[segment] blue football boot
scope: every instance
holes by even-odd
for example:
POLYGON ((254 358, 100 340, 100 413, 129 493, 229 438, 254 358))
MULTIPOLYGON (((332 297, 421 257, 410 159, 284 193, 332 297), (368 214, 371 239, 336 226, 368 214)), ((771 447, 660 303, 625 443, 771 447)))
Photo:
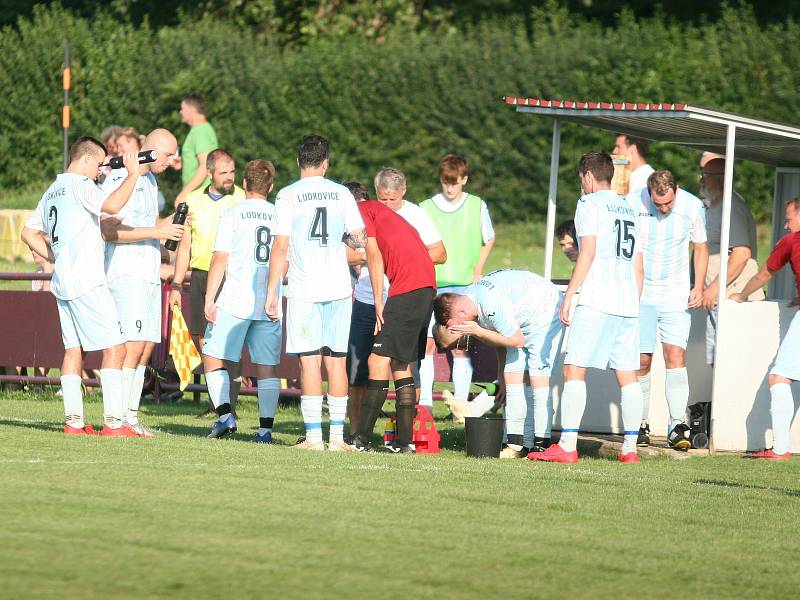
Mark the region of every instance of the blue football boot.
POLYGON ((261 444, 272 444, 272 432, 266 432, 261 436, 257 431, 252 438, 253 442, 261 444))
POLYGON ((210 434, 206 437, 211 438, 222 438, 236 431, 237 429, 236 421, 233 414, 229 413, 223 421, 215 420, 212 425, 210 434))

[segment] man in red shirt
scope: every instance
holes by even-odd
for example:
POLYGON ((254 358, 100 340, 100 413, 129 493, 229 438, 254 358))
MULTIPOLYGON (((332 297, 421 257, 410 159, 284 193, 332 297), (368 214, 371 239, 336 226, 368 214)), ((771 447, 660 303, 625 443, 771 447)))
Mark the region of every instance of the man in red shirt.
POLYGON ((360 452, 368 449, 374 426, 387 395, 390 372, 395 382, 397 421, 396 441, 387 450, 396 453, 414 452, 411 445, 416 398, 416 390, 409 363, 423 358, 428 324, 432 314, 432 304, 436 289, 434 267, 427 248, 415 228, 396 212, 374 199, 357 203, 369 238, 366 247, 367 263, 375 302, 376 336, 368 363, 369 378, 356 433, 353 437, 352 447, 360 452), (390 282, 388 297, 384 308, 383 295, 384 273, 390 282))
MULTIPOLYGON (((788 460, 792 457, 789 451, 791 423, 794 415, 794 403, 790 385, 794 381, 800 380, 800 313, 793 318, 789 328, 780 346, 773 366, 768 377, 771 399, 771 412, 773 436, 773 448, 751 454, 754 458, 768 460, 788 460)), ((800 196, 786 202, 785 228, 790 232, 779 240, 766 262, 755 276, 751 278, 740 293, 732 295, 731 299, 741 302, 747 299, 750 294, 766 285, 774 273, 781 269, 786 263, 790 263, 795 279, 798 295, 791 304, 797 306, 800 302, 800 196)))

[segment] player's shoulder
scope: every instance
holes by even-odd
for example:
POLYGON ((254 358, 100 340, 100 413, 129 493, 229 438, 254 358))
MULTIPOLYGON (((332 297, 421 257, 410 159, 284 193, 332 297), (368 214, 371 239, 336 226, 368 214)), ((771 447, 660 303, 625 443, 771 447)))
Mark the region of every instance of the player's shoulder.
POLYGON ((688 212, 693 213, 700 212, 705 209, 702 201, 696 196, 690 192, 680 187, 678 188, 677 197, 678 201, 682 204, 684 209, 688 212))

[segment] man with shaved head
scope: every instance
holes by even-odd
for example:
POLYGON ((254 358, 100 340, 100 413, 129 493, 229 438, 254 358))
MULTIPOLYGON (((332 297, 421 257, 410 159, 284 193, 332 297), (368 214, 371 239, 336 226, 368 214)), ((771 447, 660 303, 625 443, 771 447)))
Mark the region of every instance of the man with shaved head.
MULTIPOLYGON (((126 351, 122 372, 122 389, 124 404, 124 423, 140 437, 153 435, 140 424, 138 417, 138 407, 144 381, 145 367, 161 334, 160 240, 181 240, 184 226, 168 223, 157 226, 158 210, 158 186, 155 176, 166 170, 177 152, 177 139, 166 129, 154 129, 144 140, 141 151, 156 151, 156 161, 140 167, 140 173, 129 202, 117 215, 104 217, 101 222, 102 235, 106 241, 105 260, 106 278, 119 315, 126 351)), ((103 194, 109 195, 120 185, 128 172, 123 168, 114 170, 107 176, 102 185, 103 194)))

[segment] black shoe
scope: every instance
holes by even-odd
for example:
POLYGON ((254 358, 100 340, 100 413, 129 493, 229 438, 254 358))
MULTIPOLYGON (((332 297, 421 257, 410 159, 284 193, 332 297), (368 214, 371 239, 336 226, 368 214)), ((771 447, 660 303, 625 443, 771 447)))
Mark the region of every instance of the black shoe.
POLYGON ((353 436, 349 444, 355 451, 360 452, 365 452, 369 450, 369 443, 364 443, 360 437, 357 435, 353 436))
POLYGON ((407 445, 397 446, 393 444, 388 446, 381 446, 376 449, 376 452, 390 453, 395 454, 415 454, 415 448, 411 445, 407 445))
POLYGON ((691 435, 690 427, 684 423, 680 423, 675 426, 668 436, 668 443, 671 448, 679 450, 686 451, 691 447, 690 435, 691 435))
POLYGON ((649 423, 644 426, 645 427, 640 427, 638 434, 636 446, 638 447, 648 447, 650 444, 650 435, 649 423))
POLYGON ((552 438, 548 437, 544 438, 534 437, 534 442, 533 446, 530 451, 533 452, 542 452, 548 448, 553 444, 552 438))

